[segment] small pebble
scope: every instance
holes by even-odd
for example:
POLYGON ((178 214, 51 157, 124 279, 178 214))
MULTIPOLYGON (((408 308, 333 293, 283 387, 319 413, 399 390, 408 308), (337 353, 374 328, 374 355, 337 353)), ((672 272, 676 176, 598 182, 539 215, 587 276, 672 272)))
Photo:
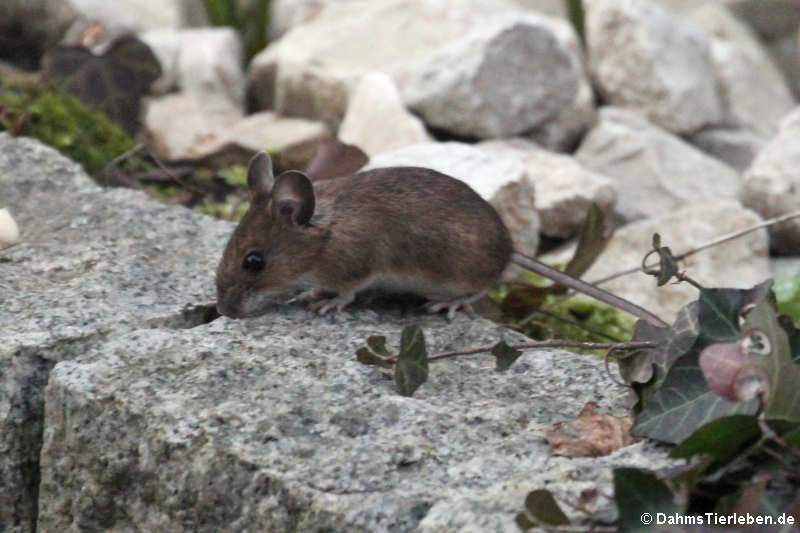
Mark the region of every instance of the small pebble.
POLYGON ((5 248, 14 244, 19 240, 19 229, 15 221, 7 209, 0 209, 0 249, 5 248))

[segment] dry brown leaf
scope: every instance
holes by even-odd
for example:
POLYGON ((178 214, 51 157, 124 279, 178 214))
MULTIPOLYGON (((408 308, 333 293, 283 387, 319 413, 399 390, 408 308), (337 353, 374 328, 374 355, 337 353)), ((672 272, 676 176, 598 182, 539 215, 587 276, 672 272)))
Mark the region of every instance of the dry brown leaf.
POLYGON ((632 417, 617 417, 596 412, 597 404, 594 402, 587 402, 576 419, 570 422, 556 423, 545 430, 545 437, 550 445, 552 454, 569 457, 594 457, 606 455, 620 448, 630 445, 636 441, 629 433, 633 423, 632 417))

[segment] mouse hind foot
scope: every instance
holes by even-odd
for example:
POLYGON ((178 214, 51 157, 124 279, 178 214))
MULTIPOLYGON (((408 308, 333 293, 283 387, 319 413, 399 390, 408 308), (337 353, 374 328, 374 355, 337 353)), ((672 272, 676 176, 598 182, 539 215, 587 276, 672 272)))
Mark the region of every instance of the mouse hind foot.
POLYGON ((447 309, 447 320, 452 321, 459 310, 463 311, 472 318, 477 317, 471 305, 471 304, 485 295, 486 290, 456 298, 451 300, 441 301, 431 301, 426 304, 425 308, 428 313, 437 313, 443 310, 447 309))

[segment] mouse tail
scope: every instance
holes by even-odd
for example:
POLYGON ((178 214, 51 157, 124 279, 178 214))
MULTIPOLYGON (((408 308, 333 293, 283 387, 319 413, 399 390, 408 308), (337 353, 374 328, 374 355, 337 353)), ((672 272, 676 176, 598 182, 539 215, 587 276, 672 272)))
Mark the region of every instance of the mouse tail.
POLYGON ((653 313, 630 301, 615 295, 601 288, 577 278, 518 252, 513 252, 511 261, 521 267, 534 272, 558 284, 577 291, 618 309, 625 311, 658 327, 668 327, 667 323, 653 313))

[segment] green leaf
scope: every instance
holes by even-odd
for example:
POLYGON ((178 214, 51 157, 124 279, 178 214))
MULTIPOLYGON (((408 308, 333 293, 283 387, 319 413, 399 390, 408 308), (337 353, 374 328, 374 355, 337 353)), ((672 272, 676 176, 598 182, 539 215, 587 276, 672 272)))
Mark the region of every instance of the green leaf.
POLYGON ((386 340, 385 336, 370 336, 367 340, 367 346, 376 354, 383 357, 391 357, 391 354, 387 351, 386 346, 386 340))
POLYGON ((709 389, 699 365, 699 354, 705 347, 715 343, 739 341, 739 314, 744 309, 762 302, 772 303, 769 281, 748 289, 701 289, 697 307, 697 322, 699 330, 695 341, 687 351, 666 368, 666 376, 658 389, 642 397, 642 406, 631 433, 638 436, 644 436, 671 443, 681 442, 697 429, 716 418, 736 414, 755 414, 758 408, 757 400, 734 403, 719 397, 709 389))
POLYGON ((511 366, 523 352, 513 348, 503 341, 501 341, 492 348, 491 352, 496 358, 496 371, 507 371, 511 366))
POLYGON ((622 533, 645 531, 652 531, 658 513, 672 515, 684 511, 675 502, 673 494, 666 484, 651 473, 634 468, 618 468, 613 471, 613 477, 615 493, 615 500, 619 510, 618 531, 622 533), (653 522, 647 523, 646 515, 651 518, 653 522))
POLYGON ((592 204, 588 211, 580 233, 578 244, 572 258, 563 270, 572 276, 580 278, 591 266, 602 253, 606 246, 611 236, 605 234, 605 216, 603 212, 596 204, 592 204))
POLYGON ((553 526, 561 526, 570 524, 569 520, 560 507, 550 491, 545 489, 538 489, 530 492, 526 497, 525 502, 525 510, 528 516, 532 517, 540 523, 553 526))
POLYGON ((760 438, 762 432, 755 417, 750 415, 732 415, 714 420, 702 426, 680 444, 671 450, 669 454, 670 458, 688 458, 698 454, 708 454, 714 457, 718 462, 726 462, 737 455, 744 448, 752 444, 760 438))
POLYGON ((368 348, 363 347, 356 350, 356 355, 357 361, 363 364, 379 366, 385 368, 391 368, 394 366, 392 362, 376 354, 368 348))
POLYGON ((399 393, 410 397, 428 379, 428 362, 424 336, 422 329, 418 326, 408 326, 402 331, 400 352, 395 368, 395 382, 399 393))

